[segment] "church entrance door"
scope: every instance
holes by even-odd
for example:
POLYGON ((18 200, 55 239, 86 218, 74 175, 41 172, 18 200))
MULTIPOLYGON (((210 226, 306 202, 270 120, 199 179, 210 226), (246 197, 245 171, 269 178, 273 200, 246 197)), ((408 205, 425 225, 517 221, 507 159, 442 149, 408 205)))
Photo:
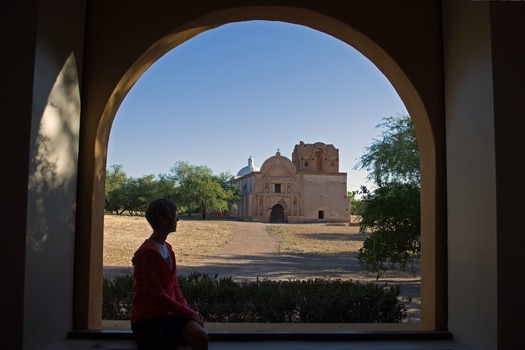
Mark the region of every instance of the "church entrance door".
POLYGON ((277 204, 273 206, 271 212, 270 222, 285 222, 284 219, 284 209, 282 205, 278 204, 277 204))

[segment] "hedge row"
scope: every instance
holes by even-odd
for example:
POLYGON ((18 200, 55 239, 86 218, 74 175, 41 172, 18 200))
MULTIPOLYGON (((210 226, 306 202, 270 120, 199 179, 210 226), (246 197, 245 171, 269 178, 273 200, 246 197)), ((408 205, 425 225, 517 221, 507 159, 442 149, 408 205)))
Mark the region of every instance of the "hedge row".
MULTIPOLYGON (((236 282, 230 277, 218 278, 196 272, 188 276, 179 276, 180 287, 190 306, 199 311, 206 322, 257 322, 272 323, 291 322, 314 323, 390 323, 401 322, 408 317, 404 303, 399 299, 400 287, 357 282, 332 279, 289 280, 285 281, 259 280, 250 282, 236 282)), ((130 318, 133 279, 132 275, 121 275, 113 278, 104 278, 103 319, 126 320, 130 318)))

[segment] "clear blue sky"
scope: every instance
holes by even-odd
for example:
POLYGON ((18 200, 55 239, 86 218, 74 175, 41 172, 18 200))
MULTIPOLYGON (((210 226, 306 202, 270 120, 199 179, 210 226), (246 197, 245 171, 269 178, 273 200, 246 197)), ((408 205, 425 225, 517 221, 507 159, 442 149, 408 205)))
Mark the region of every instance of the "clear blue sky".
POLYGON ((290 158, 295 144, 321 142, 332 144, 339 149, 340 171, 348 173, 348 190, 356 190, 361 185, 372 185, 366 182, 366 172, 352 170, 367 146, 382 133, 376 126, 385 117, 406 112, 406 108, 387 79, 370 61, 350 46, 328 35, 305 27, 278 22, 251 21, 226 25, 203 33, 179 46, 161 58, 140 78, 122 103, 113 124, 109 142, 108 165, 121 164, 128 176, 139 177, 149 174, 168 173, 176 161, 187 161, 194 165, 206 165, 216 174, 227 171, 234 175, 245 165, 252 155, 258 168, 279 149, 282 155, 290 158))

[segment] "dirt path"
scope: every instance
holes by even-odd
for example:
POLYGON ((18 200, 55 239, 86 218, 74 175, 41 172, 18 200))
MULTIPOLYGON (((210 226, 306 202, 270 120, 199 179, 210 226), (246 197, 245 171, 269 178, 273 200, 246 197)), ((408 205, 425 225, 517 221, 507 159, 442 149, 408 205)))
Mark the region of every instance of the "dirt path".
POLYGON ((248 222, 237 222, 233 231, 231 240, 225 245, 221 253, 212 257, 208 256, 196 257, 190 260, 182 266, 178 266, 179 273, 186 275, 196 270, 214 276, 216 273, 219 277, 230 276, 237 280, 253 280, 257 278, 280 278, 279 273, 280 269, 275 265, 280 265, 277 258, 278 252, 278 242, 267 233, 266 228, 267 224, 248 222))

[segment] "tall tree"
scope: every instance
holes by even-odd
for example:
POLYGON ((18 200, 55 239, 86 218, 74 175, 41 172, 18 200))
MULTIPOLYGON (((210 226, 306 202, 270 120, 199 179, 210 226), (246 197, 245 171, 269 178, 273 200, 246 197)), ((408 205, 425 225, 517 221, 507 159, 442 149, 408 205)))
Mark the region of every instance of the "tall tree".
POLYGON ((420 157, 414 127, 410 117, 407 115, 399 115, 383 118, 384 122, 375 127, 387 129, 382 132, 380 139, 374 139, 372 145, 366 148, 365 152, 353 169, 364 169, 369 172, 368 179, 373 181, 379 186, 393 182, 419 184, 420 180, 420 157))
POLYGON ((361 232, 370 232, 370 236, 365 241, 358 254, 359 261, 368 271, 376 273, 377 277, 383 276, 387 270, 397 268, 405 270, 409 267, 413 267, 420 257, 420 188, 419 155, 414 127, 409 116, 405 115, 384 118, 385 122, 377 126, 388 129, 381 134, 382 139, 375 139, 372 144, 361 158, 355 169, 365 169, 369 171, 369 179, 375 182, 377 188, 372 192, 364 189, 362 221, 360 228, 361 232))
POLYGON ((351 192, 347 192, 347 197, 349 198, 349 202, 351 210, 351 214, 352 216, 357 215, 362 215, 362 214, 364 210, 364 201, 356 197, 359 193, 359 191, 353 191, 351 192))
POLYGON ((159 174, 157 184, 157 197, 162 198, 168 198, 173 200, 177 202, 178 200, 178 192, 175 180, 168 174, 159 174))
POLYGON ((146 204, 154 198, 160 197, 176 199, 177 195, 177 190, 174 180, 167 175, 161 174, 157 177, 153 175, 146 175, 139 178, 128 177, 124 171, 122 165, 112 165, 106 171, 105 196, 105 210, 120 215, 127 211, 131 214, 142 212, 146 204))
POLYGON ((225 175, 215 176, 210 168, 206 166, 195 166, 185 162, 177 162, 170 171, 179 188, 180 201, 190 210, 199 208, 203 219, 206 219, 207 212, 212 211, 223 212, 227 210, 229 203, 234 195, 231 190, 225 187, 225 175))
POLYGON ((125 190, 127 198, 126 205, 126 209, 131 215, 139 212, 143 212, 145 207, 148 202, 158 196, 158 192, 157 188, 158 182, 153 174, 145 175, 139 178, 130 178, 125 184, 125 190))
POLYGON ((364 199, 365 206, 360 225, 360 232, 370 232, 370 236, 366 238, 357 256, 360 262, 368 271, 376 273, 378 278, 384 275, 389 269, 414 270, 415 264, 419 259, 421 246, 420 241, 420 190, 418 185, 407 183, 391 182, 378 188, 373 192, 368 194, 364 199))
POLYGON ((233 179, 232 175, 228 172, 218 174, 217 178, 222 187, 226 192, 227 197, 226 200, 228 204, 228 210, 237 203, 241 196, 241 193, 238 187, 233 183, 233 179))
POLYGON ((110 168, 106 170, 105 193, 105 210, 110 212, 114 212, 118 215, 122 214, 125 210, 125 204, 127 197, 125 192, 124 185, 128 179, 126 174, 123 169, 123 165, 111 165, 110 168))

